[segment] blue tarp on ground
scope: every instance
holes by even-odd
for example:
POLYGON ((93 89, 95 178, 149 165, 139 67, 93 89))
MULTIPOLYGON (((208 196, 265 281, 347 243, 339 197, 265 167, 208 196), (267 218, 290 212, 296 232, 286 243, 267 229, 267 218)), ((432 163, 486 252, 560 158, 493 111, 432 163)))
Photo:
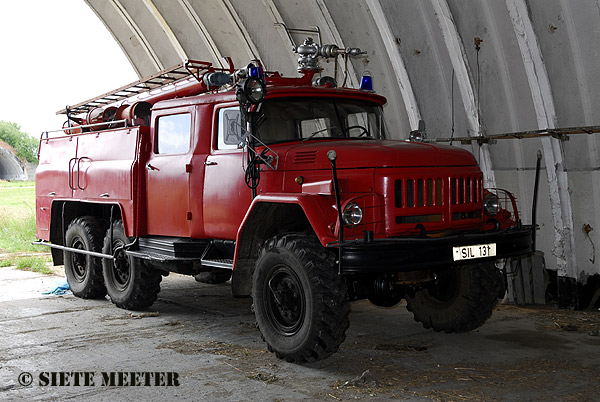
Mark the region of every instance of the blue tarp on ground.
POLYGON ((61 278, 55 282, 51 290, 46 291, 41 294, 47 295, 50 294, 58 295, 62 295, 68 292, 70 288, 66 278, 61 278))

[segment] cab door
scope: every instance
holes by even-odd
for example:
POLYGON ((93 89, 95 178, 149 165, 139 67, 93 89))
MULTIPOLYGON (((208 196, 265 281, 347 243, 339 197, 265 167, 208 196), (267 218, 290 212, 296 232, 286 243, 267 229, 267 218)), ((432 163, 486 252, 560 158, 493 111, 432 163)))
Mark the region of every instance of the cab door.
POLYGON ((215 125, 211 150, 205 162, 203 201, 204 229, 207 237, 221 239, 235 240, 240 225, 252 201, 251 191, 245 183, 243 165, 243 151, 237 147, 242 138, 239 106, 225 106, 215 110, 215 125))
POLYGON ((190 193, 189 188, 193 142, 192 130, 193 124, 193 108, 175 108, 154 112, 151 130, 153 136, 151 143, 152 148, 146 165, 147 211, 147 231, 149 235, 188 237, 190 233, 191 214, 190 209, 190 193))

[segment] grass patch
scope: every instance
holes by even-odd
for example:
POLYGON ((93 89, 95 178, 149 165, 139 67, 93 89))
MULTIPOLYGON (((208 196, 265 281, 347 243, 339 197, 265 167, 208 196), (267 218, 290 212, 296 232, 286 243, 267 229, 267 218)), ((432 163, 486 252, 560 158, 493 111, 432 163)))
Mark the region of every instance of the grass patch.
POLYGON ((28 213, 33 214, 35 210, 35 182, 8 182, 0 181, 0 209, 4 212, 11 214, 19 214, 28 213))
MULTIPOLYGON (((35 196, 35 182, 12 181, 14 182, 0 181, 0 252, 7 253, 39 252, 46 250, 30 244, 36 237, 35 196)), ((0 261, 0 267, 14 266, 18 269, 48 274, 53 273, 46 264, 50 260, 48 256, 13 256, 0 261)))
POLYGON ((24 252, 36 252, 43 251, 37 246, 31 245, 30 242, 36 239, 36 220, 33 211, 27 213, 19 214, 10 213, 5 210, 0 209, 0 250, 7 253, 24 252))
POLYGON ((49 261, 49 257, 31 256, 19 257, 16 263, 16 269, 37 272, 43 274, 53 274, 53 271, 49 268, 47 264, 49 261))
POLYGON ((35 182, 21 182, 17 181, 13 182, 0 181, 0 251, 11 253, 16 252, 41 251, 35 246, 33 246, 29 243, 36 238, 35 203, 35 182))
POLYGON ((32 187, 36 186, 34 181, 8 181, 0 180, 0 189, 17 188, 32 187))

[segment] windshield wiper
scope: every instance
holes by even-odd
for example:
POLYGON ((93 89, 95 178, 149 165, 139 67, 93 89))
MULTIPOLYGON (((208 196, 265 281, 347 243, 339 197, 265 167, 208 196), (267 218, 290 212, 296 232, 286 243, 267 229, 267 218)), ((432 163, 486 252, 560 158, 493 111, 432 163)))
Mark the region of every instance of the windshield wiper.
POLYGON ((312 132, 310 136, 302 140, 302 144, 303 143, 308 140, 312 139, 315 135, 324 131, 332 130, 338 127, 333 126, 333 127, 326 128, 312 132))

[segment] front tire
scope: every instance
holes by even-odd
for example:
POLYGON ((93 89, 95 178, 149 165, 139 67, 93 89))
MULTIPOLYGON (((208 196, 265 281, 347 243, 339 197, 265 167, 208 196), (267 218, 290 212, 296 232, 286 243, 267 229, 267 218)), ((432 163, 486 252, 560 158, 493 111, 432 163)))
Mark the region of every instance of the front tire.
POLYGON ((317 239, 312 236, 297 234, 289 234, 274 237, 267 241, 257 261, 253 279, 253 305, 258 326, 269 350, 289 362, 311 362, 323 359, 335 353, 345 338, 345 332, 348 327, 349 304, 346 283, 337 273, 335 267, 335 255, 321 246, 317 239))
POLYGON ((413 313, 415 321, 421 322, 424 328, 432 328, 438 332, 443 331, 447 333, 458 332, 468 332, 481 326, 490 317, 498 301, 498 296, 502 283, 501 275, 493 263, 481 263, 438 272, 436 282, 428 287, 415 292, 414 296, 406 295, 407 309, 413 313))
MULTIPOLYGON (((64 251, 64 262, 65 274, 70 288, 73 294, 77 297, 89 299, 102 298, 106 295, 106 290, 103 279, 101 259, 88 255, 66 251, 64 251)), ((103 233, 106 226, 102 220, 91 216, 75 218, 69 225, 65 235, 67 247, 96 252, 100 252, 102 248, 102 243, 103 233)))
MULTIPOLYGON (((117 252, 114 260, 103 259, 102 266, 107 291, 113 303, 118 307, 130 310, 142 310, 152 305, 155 301, 160 290, 161 274, 156 270, 146 266, 138 259, 126 255, 122 248, 117 252)), ((125 235, 122 221, 114 221, 112 239, 112 249, 110 240, 111 236, 110 229, 106 233, 103 250, 104 254, 112 254, 118 248, 130 243, 132 240, 125 235)))

